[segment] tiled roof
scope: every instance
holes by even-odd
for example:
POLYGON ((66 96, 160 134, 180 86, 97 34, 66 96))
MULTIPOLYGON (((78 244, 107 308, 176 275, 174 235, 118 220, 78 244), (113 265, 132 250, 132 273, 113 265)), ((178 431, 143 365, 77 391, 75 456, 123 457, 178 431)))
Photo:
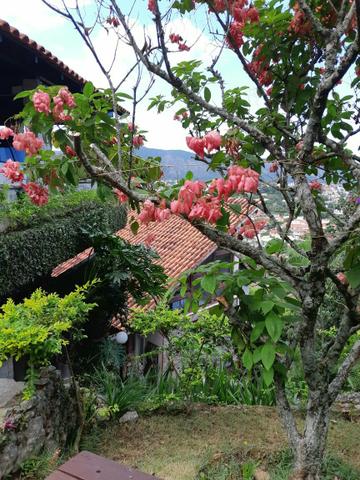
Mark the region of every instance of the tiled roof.
MULTIPOLYGON (((136 235, 132 233, 129 222, 126 227, 115 234, 132 244, 137 244, 146 243, 151 236, 153 238, 150 245, 159 255, 159 259, 155 261, 162 265, 167 276, 172 279, 178 278, 181 274, 198 266, 217 250, 217 245, 200 232, 190 223, 184 219, 176 215, 171 215, 167 221, 150 223, 148 226, 141 225, 136 235)), ((52 276, 56 277, 77 265, 91 256, 93 250, 89 247, 88 249, 69 260, 61 264, 53 270, 52 276)), ((230 224, 238 226, 244 218, 230 210, 230 224)), ((241 207, 244 212, 247 205, 247 200, 243 198, 231 200, 241 207)), ((146 305, 145 309, 153 308, 156 302, 152 300, 146 305)), ((246 213, 253 213, 257 208, 251 205, 246 213)), ((130 296, 129 303, 129 308, 136 306, 134 301, 130 296)), ((116 321, 112 323, 115 328, 118 326, 116 321)))
MULTIPOLYGON (((163 267, 168 277, 176 279, 181 273, 197 266, 217 249, 216 244, 209 239, 183 218, 172 214, 167 221, 150 223, 148 226, 141 225, 136 235, 132 233, 129 223, 125 228, 117 232, 117 235, 133 244, 137 244, 146 243, 149 237, 154 236, 150 246, 159 254, 160 258, 158 261, 163 267)), ((56 277, 77 265, 91 256, 92 249, 90 248, 56 267, 52 272, 52 277, 56 277)), ((242 218, 232 211, 230 213, 230 223, 235 226, 241 222, 242 218)), ((234 199, 233 202, 239 205, 244 210, 247 204, 247 200, 243 198, 239 199, 234 199)), ((250 206, 249 213, 253 212, 256 207, 250 206)))
POLYGON ((49 63, 53 63, 62 72, 70 77, 74 80, 81 84, 85 84, 86 80, 79 75, 65 64, 48 50, 12 26, 4 20, 0 19, 0 34, 1 32, 10 36, 16 41, 22 44, 26 47, 33 50, 40 56, 46 59, 49 63))

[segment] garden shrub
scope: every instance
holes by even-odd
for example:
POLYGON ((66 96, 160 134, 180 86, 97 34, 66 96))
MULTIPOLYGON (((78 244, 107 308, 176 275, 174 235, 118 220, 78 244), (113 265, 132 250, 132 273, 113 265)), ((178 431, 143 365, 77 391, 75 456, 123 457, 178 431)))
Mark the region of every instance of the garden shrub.
MULTIPOLYGON (((0 234, 0 299, 15 295, 25 287, 32 284, 51 273, 52 269, 64 261, 79 253, 89 245, 83 229, 90 229, 92 225, 100 226, 115 231, 124 227, 126 223, 126 212, 123 206, 101 202, 92 198, 93 193, 87 201, 80 194, 78 206, 74 207, 76 195, 69 198, 67 206, 55 208, 52 215, 50 208, 44 213, 39 213, 43 207, 30 207, 23 223, 24 229, 0 234), (31 227, 25 222, 34 222, 35 227, 31 227), (39 211, 35 216, 35 211, 39 211)), ((21 210, 20 206, 16 207, 13 212, 14 217, 18 217, 21 210), (20 208, 18 212, 16 208, 20 208)))
POLYGON ((70 339, 77 340, 82 338, 81 324, 85 321, 88 313, 96 305, 86 302, 87 293, 93 284, 89 283, 62 297, 54 293, 48 295, 40 289, 36 290, 29 298, 25 298, 23 302, 16 304, 11 298, 0 308, 0 364, 12 357, 18 360, 24 357, 28 359, 29 369, 27 375, 28 384, 24 394, 25 398, 30 398, 34 391, 34 382, 37 377, 37 370, 41 367, 50 363, 54 355, 61 353, 64 346, 68 344, 70 339))

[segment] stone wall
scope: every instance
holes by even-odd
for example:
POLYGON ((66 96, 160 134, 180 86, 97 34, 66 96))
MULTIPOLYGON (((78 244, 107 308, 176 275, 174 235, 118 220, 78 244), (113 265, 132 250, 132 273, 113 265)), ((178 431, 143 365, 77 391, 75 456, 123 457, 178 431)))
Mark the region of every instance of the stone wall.
POLYGON ((0 479, 10 473, 17 471, 24 461, 37 455, 44 449, 51 450, 63 447, 75 434, 78 421, 78 411, 74 393, 71 388, 65 385, 59 372, 53 367, 42 370, 40 377, 36 385, 36 394, 32 399, 25 401, 19 400, 16 405, 8 409, 1 420, 0 439, 0 479))

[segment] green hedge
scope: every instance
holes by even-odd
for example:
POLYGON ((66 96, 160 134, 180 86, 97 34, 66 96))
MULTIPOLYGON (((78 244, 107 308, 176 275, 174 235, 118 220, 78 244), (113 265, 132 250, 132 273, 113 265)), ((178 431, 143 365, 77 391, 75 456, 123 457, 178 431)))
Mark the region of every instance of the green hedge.
POLYGON ((23 288, 37 282, 43 277, 49 275, 54 267, 77 254, 87 247, 86 237, 80 230, 85 229, 91 229, 92 224, 115 231, 124 227, 126 223, 126 211, 124 207, 113 203, 102 203, 94 200, 83 201, 75 209, 67 211, 65 217, 63 211, 59 217, 55 215, 40 225, 30 228, 0 234, 0 299, 18 293, 23 288))

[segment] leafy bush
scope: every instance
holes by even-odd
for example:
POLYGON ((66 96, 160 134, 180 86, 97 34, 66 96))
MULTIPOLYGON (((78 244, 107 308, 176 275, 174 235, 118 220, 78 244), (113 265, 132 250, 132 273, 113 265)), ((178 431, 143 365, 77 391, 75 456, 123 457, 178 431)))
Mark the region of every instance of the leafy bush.
MULTIPOLYGON (((223 315, 213 315, 207 311, 200 311, 196 318, 189 316, 178 310, 169 310, 164 301, 151 311, 134 310, 130 325, 133 330, 146 336, 159 330, 167 341, 166 346, 160 348, 168 355, 168 372, 155 384, 165 390, 164 400, 176 398, 190 402, 199 401, 209 403, 238 404, 258 404, 273 405, 275 401, 273 387, 267 387, 255 368, 251 374, 238 366, 237 354, 231 346, 231 329, 228 319, 223 315)), ((161 392, 157 392, 157 401, 161 403, 161 392)), ((157 355, 160 350, 155 350, 147 355, 157 355)))
MULTIPOLYGON (((13 295, 41 278, 50 274, 53 268, 77 254, 89 246, 89 242, 81 229, 95 225, 114 231, 124 227, 126 222, 126 211, 123 206, 106 203, 101 203, 97 200, 90 199, 86 201, 81 201, 76 208, 64 208, 60 216, 56 218, 56 208, 52 215, 50 210, 46 213, 50 217, 42 223, 39 216, 35 218, 33 213, 29 214, 26 221, 35 221, 35 227, 17 231, 12 231, 0 234, 0 299, 13 295)), ((44 207, 30 207, 31 212, 39 210, 44 207)))
POLYGON ((142 379, 130 376, 126 380, 122 380, 120 376, 114 372, 109 371, 103 367, 95 370, 91 375, 91 383, 96 390, 101 396, 105 402, 105 406, 102 411, 98 412, 100 415, 109 416, 120 416, 129 410, 136 409, 144 399, 147 394, 146 384, 142 379))
POLYGON ((12 356, 17 360, 27 356, 29 368, 28 377, 29 383, 25 394, 27 398, 33 393, 36 370, 40 367, 49 363, 54 355, 61 353, 62 349, 69 341, 70 337, 76 339, 81 337, 81 325, 86 319, 87 315, 94 305, 86 302, 86 295, 92 284, 86 284, 62 298, 55 294, 47 294, 40 289, 36 290, 29 298, 25 298, 23 302, 16 304, 11 298, 1 307, 0 314, 0 364, 12 356))
POLYGON ((0 221, 6 219, 9 223, 6 229, 7 232, 21 230, 28 227, 34 227, 53 220, 54 216, 61 218, 66 216, 73 211, 84 207, 88 207, 90 203, 94 205, 100 205, 104 202, 98 197, 96 190, 82 190, 80 191, 71 191, 65 194, 51 195, 47 204, 40 206, 33 204, 28 197, 23 195, 16 201, 3 201, 0 206, 0 221))

